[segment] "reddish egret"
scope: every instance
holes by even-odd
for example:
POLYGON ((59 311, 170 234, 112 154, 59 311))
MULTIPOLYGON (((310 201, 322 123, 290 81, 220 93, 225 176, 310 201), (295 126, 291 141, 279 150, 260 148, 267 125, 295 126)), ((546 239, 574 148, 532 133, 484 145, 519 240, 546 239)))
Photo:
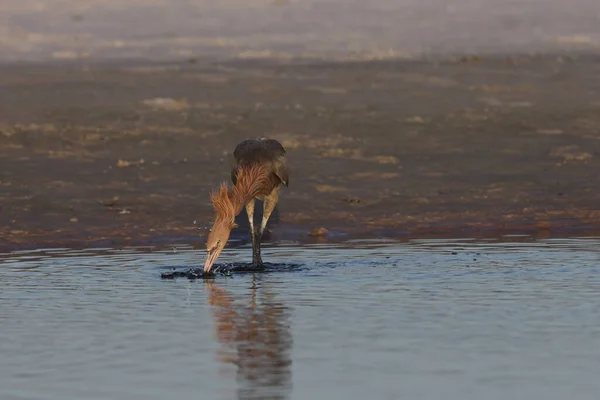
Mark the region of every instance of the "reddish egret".
POLYGON ((285 150, 279 142, 273 139, 258 138, 244 141, 237 145, 233 152, 234 160, 231 170, 231 178, 234 186, 229 190, 225 183, 221 184, 219 190, 211 195, 216 217, 207 239, 207 256, 203 271, 208 273, 223 249, 229 237, 231 231, 236 225, 233 220, 245 206, 248 215, 252 245, 252 254, 253 266, 258 267, 262 266, 260 243, 267 223, 278 201, 280 186, 288 186, 289 174, 285 150), (255 199, 263 200, 263 217, 260 225, 255 229, 254 220, 255 199))

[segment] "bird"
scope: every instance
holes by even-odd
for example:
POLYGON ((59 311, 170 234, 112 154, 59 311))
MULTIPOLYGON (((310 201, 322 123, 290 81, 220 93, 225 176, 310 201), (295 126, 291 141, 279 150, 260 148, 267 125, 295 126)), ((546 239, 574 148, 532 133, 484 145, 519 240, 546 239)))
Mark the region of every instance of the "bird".
POLYGON ((252 266, 258 268, 263 266, 261 254, 261 241, 268 221, 279 199, 280 188, 283 186, 287 188, 289 184, 289 172, 286 151, 281 143, 274 139, 260 137, 253 139, 247 139, 238 144, 233 151, 233 162, 231 168, 231 178, 233 185, 230 189, 226 183, 222 183, 217 191, 211 193, 211 199, 215 213, 215 218, 206 242, 207 257, 203 269, 204 273, 209 273, 215 261, 224 249, 232 229, 236 227, 235 218, 245 208, 248 216, 252 246, 252 266), (257 199, 263 201, 263 215, 261 223, 255 229, 254 218, 255 204, 257 199))

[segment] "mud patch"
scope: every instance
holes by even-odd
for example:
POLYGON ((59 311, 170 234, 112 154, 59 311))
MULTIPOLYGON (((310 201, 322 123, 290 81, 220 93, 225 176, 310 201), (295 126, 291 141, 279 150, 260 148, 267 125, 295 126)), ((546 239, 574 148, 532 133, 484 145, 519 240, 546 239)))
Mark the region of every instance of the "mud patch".
POLYGON ((594 59, 520 58, 517 66, 503 58, 478 58, 476 62, 403 62, 327 63, 205 62, 137 66, 2 66, 0 89, 0 248, 26 248, 57 245, 83 246, 105 243, 115 246, 183 240, 200 244, 214 215, 208 194, 223 181, 228 181, 232 148, 243 139, 264 135, 280 140, 287 149, 292 175, 289 188, 282 192, 276 216, 271 222, 273 239, 312 240, 311 232, 319 227, 345 235, 474 235, 511 232, 557 235, 596 229, 600 224, 596 210, 600 193, 600 112, 600 76, 594 59), (344 88, 345 95, 325 94, 313 88, 344 88), (498 100, 493 106, 481 101, 482 95, 498 100), (435 77, 434 83, 414 77, 435 77), (196 73, 207 79, 188 79, 196 73))

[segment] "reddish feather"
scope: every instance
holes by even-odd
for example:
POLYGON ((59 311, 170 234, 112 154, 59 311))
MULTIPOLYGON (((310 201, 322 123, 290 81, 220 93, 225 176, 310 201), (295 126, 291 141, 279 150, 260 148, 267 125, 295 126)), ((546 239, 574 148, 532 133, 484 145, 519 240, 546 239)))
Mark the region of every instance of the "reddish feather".
POLYGON ((233 224, 234 217, 239 214, 246 203, 253 198, 262 195, 266 195, 270 190, 269 183, 269 176, 265 166, 256 164, 249 167, 238 169, 237 182, 230 191, 225 183, 220 186, 219 190, 211 195, 211 199, 216 212, 216 219, 233 224))

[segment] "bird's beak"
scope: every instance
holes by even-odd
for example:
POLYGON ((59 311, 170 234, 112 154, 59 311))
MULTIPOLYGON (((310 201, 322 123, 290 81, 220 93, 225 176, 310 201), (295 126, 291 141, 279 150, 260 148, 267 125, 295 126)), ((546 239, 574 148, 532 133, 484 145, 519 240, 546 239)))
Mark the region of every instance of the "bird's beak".
POLYGON ((219 249, 218 248, 214 248, 208 251, 206 260, 204 266, 203 271, 206 273, 210 272, 211 269, 214 263, 218 257, 220 253, 219 249))

